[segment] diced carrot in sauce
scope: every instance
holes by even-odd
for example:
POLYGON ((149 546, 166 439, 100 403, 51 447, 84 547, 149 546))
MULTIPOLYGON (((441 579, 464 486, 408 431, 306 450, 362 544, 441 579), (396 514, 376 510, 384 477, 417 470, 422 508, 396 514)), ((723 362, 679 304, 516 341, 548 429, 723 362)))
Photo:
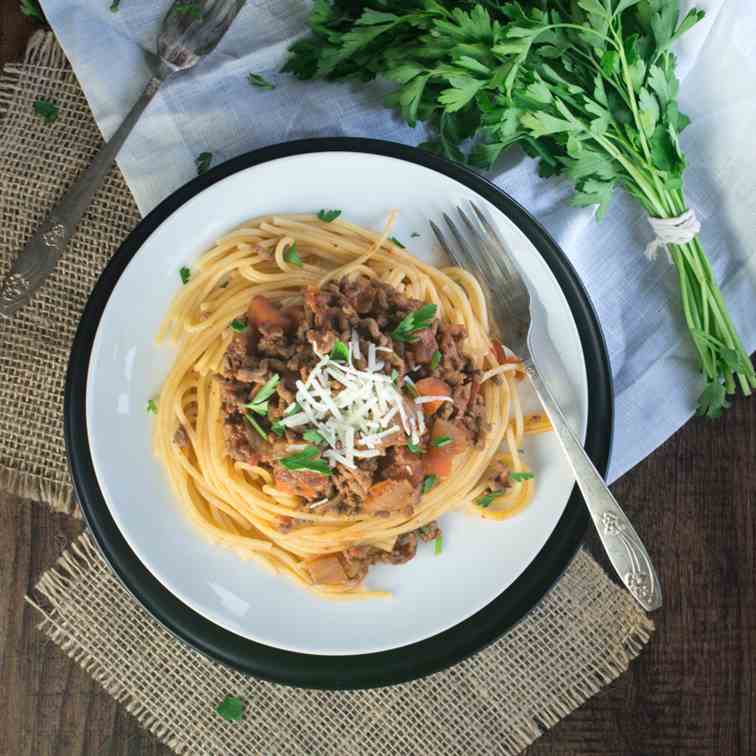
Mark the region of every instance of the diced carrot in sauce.
POLYGON ((283 312, 276 307, 268 298, 262 295, 257 295, 253 299, 248 308, 248 319, 256 325, 268 324, 285 328, 290 325, 290 321, 283 312))
POLYGON ((469 447, 469 439, 467 433, 454 423, 439 418, 433 424, 431 432, 431 442, 427 452, 422 458, 424 473, 428 475, 435 475, 441 478, 447 477, 451 474, 454 457, 469 447), (447 436, 453 441, 442 446, 434 446, 432 440, 447 436))
POLYGON ((366 499, 363 505, 363 510, 370 513, 382 511, 388 512, 399 510, 414 503, 414 489, 410 481, 406 480, 387 479, 374 484, 370 488, 366 499))
MULTIPOLYGON (((451 391, 449 385, 441 379, 434 377, 428 377, 420 380, 415 383, 415 388, 420 396, 451 396, 451 391)), ((421 405, 426 416, 432 415, 443 404, 442 400, 426 402, 421 405)))
POLYGON ((334 555, 320 557, 310 560, 306 564, 307 568, 315 584, 328 585, 336 585, 348 583, 349 579, 338 557, 334 555))

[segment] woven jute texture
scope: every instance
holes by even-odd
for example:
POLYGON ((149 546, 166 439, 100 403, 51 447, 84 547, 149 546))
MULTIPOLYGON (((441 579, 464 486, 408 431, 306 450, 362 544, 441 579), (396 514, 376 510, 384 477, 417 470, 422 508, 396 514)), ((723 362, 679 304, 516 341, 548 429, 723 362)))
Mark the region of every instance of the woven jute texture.
MULTIPOLYGON (((53 274, 29 304, 10 321, 0 318, 0 489, 37 501, 45 501, 55 510, 71 512, 74 508, 63 439, 63 397, 66 366, 78 319, 94 284, 107 261, 140 217, 133 199, 121 173, 115 168, 93 203, 53 274)), ((80 88, 52 34, 40 32, 31 41, 24 64, 7 66, 0 80, 0 276, 4 276, 21 247, 78 173, 86 166, 102 141, 80 88), (33 103, 41 96, 59 106, 58 120, 47 125, 34 112, 33 103)))
POLYGON ((253 679, 211 661, 173 637, 137 604, 110 572, 87 535, 83 535, 41 579, 31 600, 45 614, 40 628, 119 700, 152 732, 179 754, 366 756, 479 756, 516 754, 623 672, 649 639, 654 626, 624 590, 613 584, 589 555, 581 550, 557 585, 531 613, 505 637, 473 657, 449 669, 414 682, 381 689, 347 692, 298 690, 253 679), (225 722, 213 709, 230 693, 246 701, 246 716, 241 722, 225 722))
MULTIPOLYGON (((29 600, 43 615, 40 628, 162 741, 181 754, 381 756, 515 754, 625 670, 651 636, 653 624, 624 591, 615 586, 587 553, 581 551, 547 598, 503 639, 454 668, 411 683, 371 691, 329 692, 297 690, 249 678, 212 661, 175 639, 140 606, 112 574, 89 537, 83 534, 42 578, 29 600), (217 705, 229 693, 246 700, 246 716, 241 722, 227 722, 214 712, 217 705)), ((73 508, 62 437, 62 406, 65 366, 76 322, 97 276, 115 248, 138 221, 138 212, 120 173, 114 170, 50 281, 27 308, 11 322, 0 321, 0 487, 71 512, 73 508)), ((51 35, 40 34, 33 40, 25 63, 8 67, 0 81, 0 275, 47 210, 92 155, 101 140, 82 93, 51 35), (33 101, 42 95, 60 107, 59 120, 47 126, 33 114, 33 101)))

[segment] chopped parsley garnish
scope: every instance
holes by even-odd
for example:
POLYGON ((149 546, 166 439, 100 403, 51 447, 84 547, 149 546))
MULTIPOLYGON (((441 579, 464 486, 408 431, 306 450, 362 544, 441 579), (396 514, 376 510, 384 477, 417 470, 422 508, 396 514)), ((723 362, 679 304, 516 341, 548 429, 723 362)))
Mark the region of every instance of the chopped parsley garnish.
POLYGON ((152 399, 149 399, 146 406, 146 411, 151 414, 157 414, 158 408, 156 401, 152 399))
POLYGON ((475 502, 479 507, 485 508, 489 507, 495 498, 504 494, 504 491, 497 490, 481 496, 476 499, 475 502))
POLYGON ((396 385, 398 377, 398 372, 396 368, 393 368, 391 372, 391 380, 394 385, 396 385))
POLYGON ((427 493, 438 483, 438 477, 434 474, 425 476, 423 480, 421 489, 422 495, 427 493))
POLYGON ((188 283, 191 277, 191 271, 188 267, 184 266, 180 269, 179 274, 182 282, 185 286, 188 283))
POLYGON ((331 468, 326 461, 318 458, 319 451, 315 446, 311 446, 300 452, 281 459, 280 461, 283 466, 290 470, 310 470, 328 476, 332 474, 331 468))
POLYGON ((337 209, 329 210, 321 209, 317 215, 318 219, 326 223, 330 223, 340 216, 342 211, 337 209))
POLYGON ((410 236, 412 237, 410 238, 416 238, 420 237, 420 234, 417 232, 412 232, 410 236))
POLYGON ((440 448, 447 445, 452 443, 452 439, 446 435, 436 437, 431 441, 431 445, 437 448, 440 448))
POLYGON ((415 333, 430 326, 437 311, 437 305, 430 303, 422 306, 417 310, 407 315, 391 333, 392 338, 396 341, 407 342, 412 342, 416 340, 415 333))
POLYGON ((37 1, 38 0, 21 0, 20 5, 20 10, 22 14, 41 22, 46 21, 37 1))
POLYGON ((509 478, 514 481, 519 482, 527 480, 530 480, 534 478, 534 474, 530 472, 510 472, 509 478))
POLYGON ((209 168, 212 160, 213 154, 210 152, 202 152, 195 160, 197 170, 197 174, 200 175, 204 174, 209 168))
POLYGON ((441 534, 434 540, 434 554, 439 556, 442 552, 443 544, 443 537, 441 534))
POLYGON ((271 431, 279 437, 283 437, 285 431, 285 427, 281 420, 276 420, 271 426, 271 431))
POLYGON ((268 400, 274 392, 280 381, 279 374, 274 374, 255 394, 252 399, 248 404, 243 405, 243 407, 261 416, 265 416, 268 411, 268 400))
POLYGON ((404 380, 404 387, 412 398, 417 398, 419 395, 414 383, 407 375, 404 380))
POLYGON ((314 430, 307 430, 302 435, 304 440, 308 441, 314 444, 319 444, 323 443, 324 439, 320 433, 314 430))
POLYGON ((330 358, 335 361, 340 361, 347 362, 349 357, 349 351, 347 345, 343 341, 337 340, 336 341, 330 353, 330 358))
POLYGON ((435 370, 439 366, 441 359, 442 355, 440 351, 437 350, 433 353, 430 364, 431 369, 435 370))
POLYGON ((242 333, 248 329, 248 324, 244 320, 238 319, 234 319, 230 324, 230 328, 234 331, 238 333, 242 333))
POLYGON ((216 713, 228 721, 239 721, 243 719, 245 702, 241 699, 237 697, 228 695, 223 700, 216 709, 216 713))
POLYGON ((296 242, 295 242, 288 246, 284 252, 284 260, 298 267, 303 267, 303 262, 299 256, 296 247, 296 242))
POLYGON ((110 11, 116 13, 119 9, 121 0, 113 0, 113 1, 110 6, 110 11))
POLYGON ((302 409, 298 402, 296 402, 285 409, 284 413, 284 418, 294 414, 298 413, 302 411, 302 409))
POLYGON ((415 444, 410 439, 407 443, 407 447, 409 451, 418 456, 424 453, 422 448, 419 444, 415 444))
POLYGON ((196 19, 202 19, 202 10, 196 3, 179 3, 174 6, 175 12, 179 14, 184 14, 192 17, 196 19))
POLYGON ((405 248, 405 245, 400 242, 397 238, 392 236, 391 238, 390 236, 390 241, 394 243, 397 246, 401 248, 405 248))
POLYGON ((263 89, 268 90, 272 90, 276 88, 274 84, 265 79, 264 77, 259 74, 253 73, 249 73, 247 78, 250 85, 263 89))
POLYGON ((41 97, 36 99, 33 104, 33 108, 36 114, 40 116, 47 124, 51 124, 58 118, 59 108, 56 104, 44 98, 41 97))
POLYGON ((263 440, 268 441, 268 435, 264 430, 254 418, 251 414, 245 414, 244 417, 247 421, 252 427, 263 439, 263 440))

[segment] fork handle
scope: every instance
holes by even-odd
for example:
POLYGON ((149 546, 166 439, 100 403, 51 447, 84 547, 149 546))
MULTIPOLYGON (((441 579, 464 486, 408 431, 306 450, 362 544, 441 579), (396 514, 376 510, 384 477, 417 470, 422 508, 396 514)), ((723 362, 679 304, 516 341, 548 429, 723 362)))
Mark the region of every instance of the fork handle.
POLYGON ((149 81, 142 94, 110 140, 104 143, 86 169, 80 174, 29 240, 15 261, 0 290, 0 317, 10 318, 27 303, 53 270, 95 194, 109 173, 118 152, 139 118, 159 88, 163 78, 156 76, 149 81))
POLYGON ((564 415, 548 387, 531 360, 525 360, 524 368, 549 418, 572 469, 601 542, 615 571, 630 593, 645 610, 652 611, 661 607, 662 601, 660 582, 649 555, 635 530, 617 502, 581 444, 570 428, 564 415))

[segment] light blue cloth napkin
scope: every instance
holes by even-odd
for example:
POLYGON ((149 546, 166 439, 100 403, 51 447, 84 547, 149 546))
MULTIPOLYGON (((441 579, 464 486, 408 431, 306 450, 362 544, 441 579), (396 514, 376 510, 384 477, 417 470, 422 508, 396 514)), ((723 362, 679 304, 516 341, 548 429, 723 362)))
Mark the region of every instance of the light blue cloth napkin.
MULTIPOLYGON (((421 129, 411 129, 381 105, 386 84, 303 83, 279 73, 292 41, 305 33, 309 4, 301 0, 259 0, 248 3, 217 50, 193 71, 166 85, 145 113, 117 160, 143 214, 196 174, 195 159, 202 151, 213 152, 213 165, 260 146, 303 137, 348 135, 373 137, 414 144, 424 140, 421 129), (260 73, 277 85, 268 92, 248 85, 249 72, 260 73)), ((625 196, 617 196, 602 224, 595 223, 592 209, 573 209, 566 204, 572 190, 565 180, 539 180, 533 162, 514 152, 494 181, 536 215, 567 252, 589 292, 598 313, 609 349, 616 391, 615 439, 608 479, 614 480, 649 454, 690 418, 702 386, 680 310, 673 269, 662 259, 650 263, 641 253, 653 234, 639 206, 625 196)), ((756 4, 751 0, 698 0, 708 15, 680 44, 681 109, 693 118, 681 141, 691 164, 686 176, 687 199, 703 223, 702 242, 714 266, 735 323, 749 351, 756 348, 756 172, 756 4)), ((119 12, 110 12, 111 0, 42 0, 43 8, 80 81, 104 137, 111 135, 150 77, 145 51, 154 52, 157 32, 170 0, 121 0, 119 12)))

